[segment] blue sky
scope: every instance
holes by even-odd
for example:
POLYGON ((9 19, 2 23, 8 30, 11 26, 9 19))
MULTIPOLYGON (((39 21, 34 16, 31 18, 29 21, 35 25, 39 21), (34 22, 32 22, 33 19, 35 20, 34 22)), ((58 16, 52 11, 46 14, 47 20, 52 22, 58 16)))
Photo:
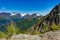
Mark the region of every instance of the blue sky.
POLYGON ((60 3, 60 0, 0 0, 0 10, 4 10, 8 11, 6 10, 13 11, 18 11, 22 13, 27 13, 36 12, 41 14, 44 15, 50 12, 52 9, 54 7, 58 4, 60 3))

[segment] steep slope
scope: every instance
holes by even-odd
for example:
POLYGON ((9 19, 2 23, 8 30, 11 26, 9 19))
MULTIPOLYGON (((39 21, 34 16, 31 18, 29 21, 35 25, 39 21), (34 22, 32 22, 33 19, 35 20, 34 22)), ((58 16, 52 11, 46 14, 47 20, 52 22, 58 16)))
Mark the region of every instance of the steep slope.
POLYGON ((60 25, 60 4, 56 6, 55 6, 50 13, 43 17, 38 27, 39 32, 40 31, 44 31, 43 28, 44 26, 48 26, 46 27, 51 28, 52 23, 53 24, 58 25, 60 25))
POLYGON ((29 29, 29 28, 37 23, 39 19, 35 18, 34 18, 30 20, 28 19, 26 19, 16 23, 17 27, 21 29, 21 30, 25 30, 29 29))
POLYGON ((35 26, 32 27, 28 30, 29 33, 34 33, 34 34, 38 32, 39 33, 39 32, 46 32, 47 31, 53 30, 55 28, 55 29, 57 29, 57 27, 58 27, 58 30, 60 28, 60 4, 57 5, 52 9, 52 11, 48 14, 46 16, 44 16, 40 20, 39 22, 37 22, 37 24, 35 24, 35 26), (58 26, 55 26, 55 25, 58 25, 58 26), (31 29, 32 31, 30 32, 31 29), (54 28, 52 29, 52 28, 54 28))

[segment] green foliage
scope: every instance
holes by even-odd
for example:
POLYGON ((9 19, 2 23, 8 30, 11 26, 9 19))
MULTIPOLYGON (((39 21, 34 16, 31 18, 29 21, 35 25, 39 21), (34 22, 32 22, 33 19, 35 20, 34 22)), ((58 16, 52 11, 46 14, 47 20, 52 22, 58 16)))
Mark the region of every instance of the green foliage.
POLYGON ((43 28, 44 32, 45 32, 49 30, 48 26, 46 25, 45 24, 43 28))
POLYGON ((19 27, 18 29, 15 25, 15 24, 12 23, 9 25, 8 26, 6 29, 7 29, 7 34, 10 35, 16 34, 20 33, 19 27))
POLYGON ((22 34, 26 33, 27 29, 34 25, 34 24, 38 22, 38 19, 34 19, 30 20, 23 20, 19 22, 18 21, 15 25, 13 22, 9 25, 4 27, 7 28, 5 30, 7 31, 3 32, 0 32, 0 37, 9 37, 13 35, 13 34, 17 34, 22 33, 22 34), (21 27, 22 30, 20 30, 21 27))
POLYGON ((60 25, 57 25, 53 23, 51 27, 53 31, 54 30, 59 30, 60 29, 60 25))
POLYGON ((43 23, 40 31, 42 33, 49 31, 49 27, 45 24, 47 23, 43 23))
POLYGON ((31 20, 23 20, 19 22, 16 23, 17 27, 21 29, 21 30, 25 30, 29 28, 38 22, 38 19, 35 18, 31 20))
POLYGON ((5 33, 0 31, 0 38, 6 37, 6 34, 5 33))
POLYGON ((0 37, 9 37, 13 35, 14 34, 19 34, 20 33, 20 29, 16 27, 14 23, 12 23, 6 27, 6 31, 4 32, 0 32, 0 37))
POLYGON ((27 31, 28 30, 21 30, 20 33, 25 34, 27 31))

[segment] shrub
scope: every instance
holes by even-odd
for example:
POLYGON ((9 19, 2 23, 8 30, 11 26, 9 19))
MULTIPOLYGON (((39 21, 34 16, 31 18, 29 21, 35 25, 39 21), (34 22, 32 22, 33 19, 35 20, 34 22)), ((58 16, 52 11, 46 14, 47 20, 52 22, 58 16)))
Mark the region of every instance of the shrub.
POLYGON ((2 38, 6 37, 6 34, 5 33, 0 31, 0 38, 2 38))
POLYGON ((44 25, 43 29, 44 31, 45 32, 49 30, 48 26, 44 25))
POLYGON ((56 30, 60 29, 60 26, 53 23, 51 26, 52 30, 56 30))
POLYGON ((12 23, 6 27, 7 31, 6 33, 9 35, 17 34, 20 33, 19 27, 18 29, 15 25, 15 24, 12 23))

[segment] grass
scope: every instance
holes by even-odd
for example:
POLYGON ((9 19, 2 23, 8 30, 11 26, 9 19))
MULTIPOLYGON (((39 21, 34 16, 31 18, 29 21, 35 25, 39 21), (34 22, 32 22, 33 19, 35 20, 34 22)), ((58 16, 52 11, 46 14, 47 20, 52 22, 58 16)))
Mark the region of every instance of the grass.
POLYGON ((0 38, 4 38, 8 36, 3 32, 0 31, 0 38))
POLYGON ((6 37, 10 37, 14 34, 19 34, 20 33, 20 29, 16 27, 14 23, 12 23, 6 27, 6 32, 1 32, 0 30, 0 38, 6 37))
POLYGON ((20 29, 16 27, 14 23, 10 23, 12 24, 8 25, 6 29, 7 29, 7 33, 6 31, 7 35, 7 37, 9 37, 13 35, 14 34, 19 34, 20 33, 20 29))
POLYGON ((53 31, 54 30, 60 30, 60 25, 57 25, 53 23, 51 27, 53 31))
MULTIPOLYGON (((14 23, 12 23, 9 25, 6 28, 7 31, 6 32, 2 32, 0 31, 0 38, 2 38, 2 37, 11 37, 13 34, 20 34, 20 33, 24 34, 25 33, 27 32, 27 30, 23 30, 24 31, 20 30, 21 29, 16 27, 16 25, 14 23)), ((41 32, 37 30, 34 30, 34 31, 32 30, 33 32, 30 34, 35 35, 35 34, 42 34, 48 31, 48 30, 51 31, 51 30, 49 30, 49 28, 46 25, 44 25, 43 30, 44 30, 44 32, 41 32)), ((55 24, 52 24, 51 26, 53 32, 53 30, 60 30, 60 25, 55 25, 55 24)), ((30 32, 29 33, 30 33, 30 32)))

